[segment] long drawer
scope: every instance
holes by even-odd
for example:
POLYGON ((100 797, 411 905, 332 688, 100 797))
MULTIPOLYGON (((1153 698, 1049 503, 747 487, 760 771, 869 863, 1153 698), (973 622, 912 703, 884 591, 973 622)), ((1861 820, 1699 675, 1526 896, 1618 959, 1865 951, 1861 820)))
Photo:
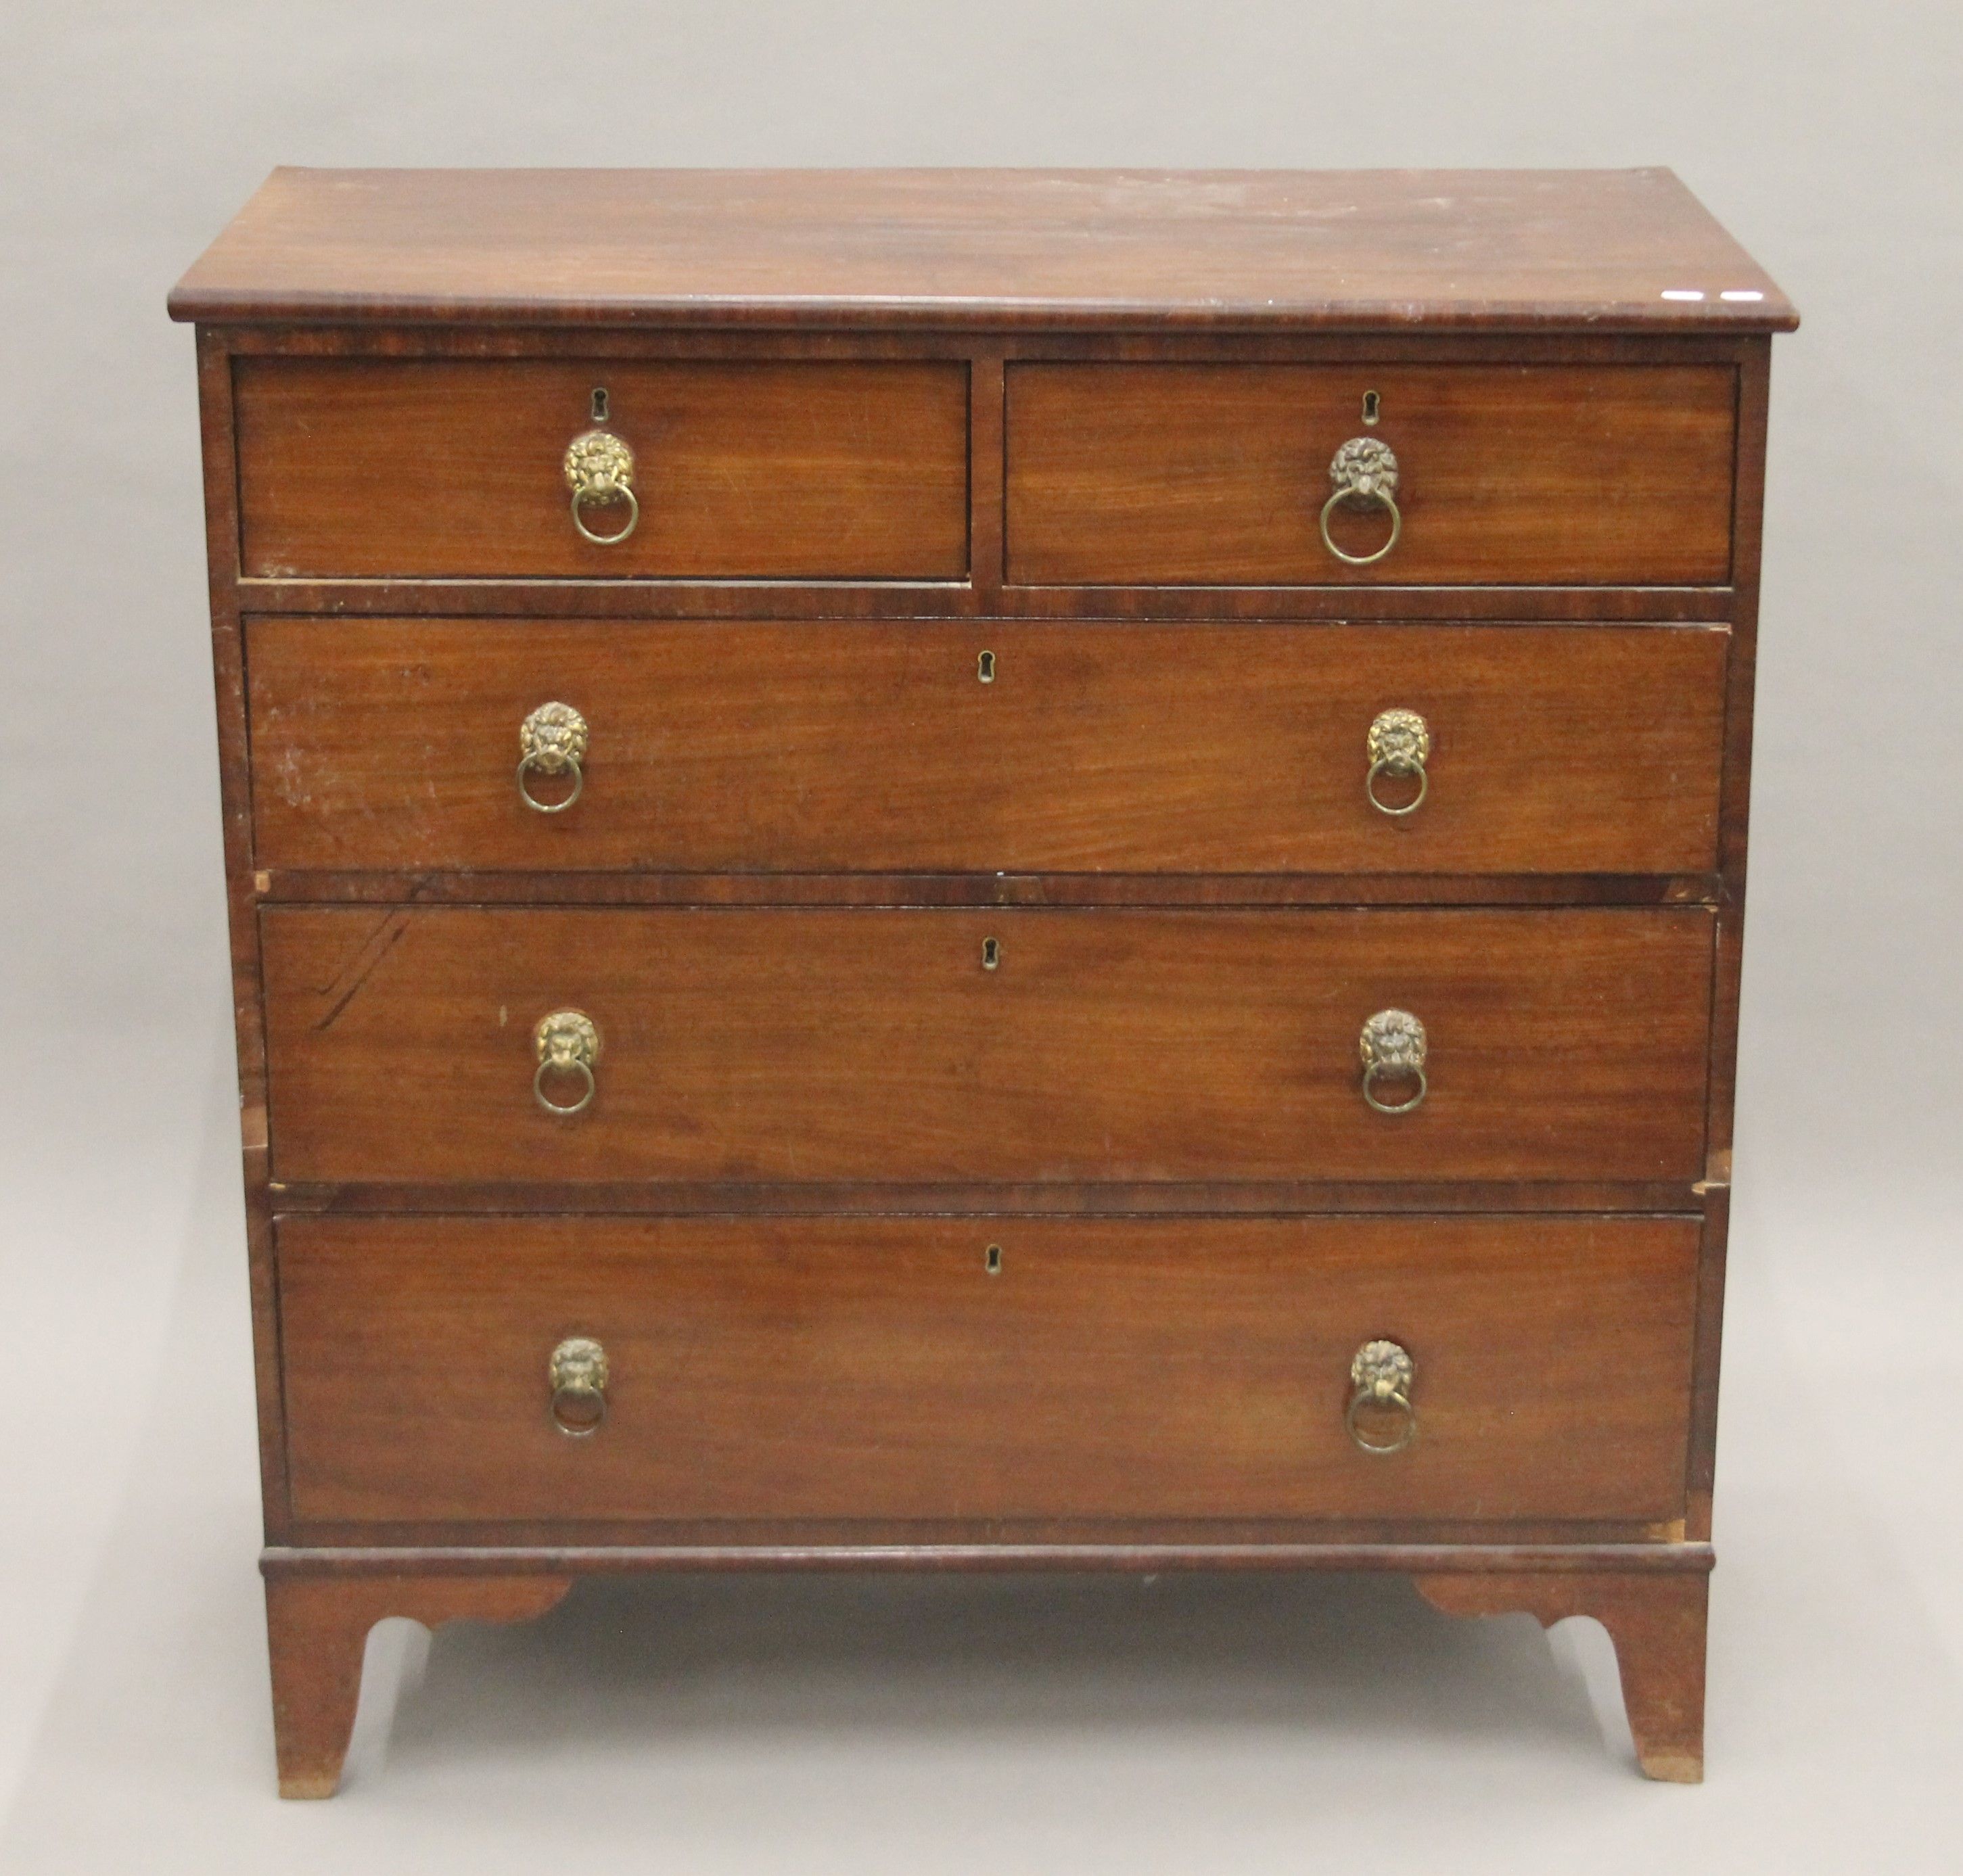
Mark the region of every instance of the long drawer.
POLYGON ((1722 630, 1653 627, 684 623, 258 618, 248 635, 256 851, 262 866, 344 869, 1673 873, 1713 866, 1728 636, 1722 630), (1422 719, 1422 775, 1391 762, 1372 777, 1372 729, 1400 710, 1422 719), (553 705, 575 713, 579 744, 570 761, 538 738, 553 705))
POLYGON ((860 1518, 1300 1517, 1664 1520, 1682 1515, 1698 1231, 1695 1220, 1417 1217, 1247 1221, 285 1219, 277 1232, 290 1475, 295 1515, 319 1521, 860 1518), (1373 1341, 1393 1342, 1410 1363, 1401 1401, 1354 1402, 1353 1361, 1373 1341))
MULTIPOLYGON (((741 1180, 1691 1180, 1701 1175, 1713 920, 1707 911, 1002 911, 272 908, 261 914, 274 1177, 284 1181, 741 1180), (1359 1049, 1369 1018, 1404 1011, 1423 1026, 1426 1085, 1415 1105, 1389 1115, 1368 1104, 1359 1049)), ((1420 1091, 1408 1074, 1378 1082, 1383 1106, 1407 1104, 1420 1091)))
POLYGON ((1034 363, 1011 365, 1007 375, 1007 546, 1010 578, 1020 584, 1725 584, 1730 581, 1737 374, 1730 366, 1138 364, 1034 363), (1373 474, 1371 493, 1351 486, 1363 470, 1373 474), (1384 450, 1394 459, 1395 485, 1384 482, 1384 450), (1388 495, 1401 519, 1394 546, 1388 495))
POLYGON ((235 367, 242 568, 247 577, 964 578, 968 567, 968 370, 965 363, 703 362, 242 359, 235 367), (566 460, 568 447, 597 426, 622 450, 637 518, 630 531, 628 495, 612 490, 574 510, 566 460))

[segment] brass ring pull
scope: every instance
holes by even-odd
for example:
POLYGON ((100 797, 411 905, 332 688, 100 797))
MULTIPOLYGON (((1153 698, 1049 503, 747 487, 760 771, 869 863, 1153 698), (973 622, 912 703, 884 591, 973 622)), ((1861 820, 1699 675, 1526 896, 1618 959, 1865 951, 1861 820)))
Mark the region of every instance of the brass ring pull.
POLYGON ((569 1117, 581 1113, 593 1101, 597 1087, 594 1066, 600 1046, 597 1028, 584 1013, 570 1010, 555 1012, 541 1019, 533 1030, 536 1062, 532 1090, 539 1106, 555 1116, 569 1117), (546 1090, 549 1079, 570 1074, 578 1077, 581 1085, 578 1099, 569 1103, 554 1100, 546 1090))
POLYGON ((583 792, 583 764, 589 741, 588 727, 581 714, 571 706, 552 701, 537 707, 524 719, 520 729, 521 756, 517 770, 517 790, 527 808, 543 814, 558 814, 571 808, 583 792), (570 774, 572 783, 570 792, 562 800, 551 803, 536 798, 527 786, 528 775, 552 776, 570 774))
POLYGON ((604 546, 616 544, 626 539, 636 529, 639 517, 639 504, 632 488, 623 483, 610 493, 601 494, 585 488, 575 489, 572 498, 571 511, 576 529, 584 539, 594 544, 604 546), (598 505, 623 498, 628 503, 629 512, 626 526, 611 533, 599 533, 588 526, 582 514, 583 505, 590 501, 598 505))
POLYGON ((1423 804, 1429 789, 1427 767, 1432 747, 1428 727, 1423 716, 1409 709, 1394 709, 1381 712, 1372 723, 1368 735, 1366 794, 1372 805, 1388 817, 1398 819, 1412 814, 1423 804), (1380 776, 1417 779, 1416 797, 1404 805, 1392 805, 1380 796, 1376 788, 1380 776))
POLYGON ((551 1417, 560 1430, 571 1437, 585 1437, 596 1433, 605 1420, 608 1407, 605 1391, 610 1377, 610 1364, 604 1348, 596 1340, 575 1337, 562 1340, 552 1351, 549 1365, 551 1417))
POLYGON ((1353 1359, 1351 1374, 1353 1393, 1345 1417, 1346 1431, 1359 1450, 1375 1456, 1390 1456, 1409 1448, 1418 1434, 1417 1414, 1410 1397, 1414 1378, 1414 1365, 1406 1349, 1392 1341, 1375 1340, 1364 1345, 1353 1359), (1359 1410, 1368 1406, 1395 1408, 1401 1416, 1396 1438, 1386 1442, 1367 1438, 1358 1422, 1359 1410))
POLYGON ((1424 1026, 1417 1017, 1402 1010, 1387 1009, 1372 1014, 1363 1025, 1359 1039, 1359 1053, 1363 1070, 1362 1090, 1366 1102, 1377 1112, 1392 1116, 1410 1112, 1423 1103, 1429 1088, 1425 1068, 1429 1045, 1424 1026), (1401 1102, 1385 1102, 1375 1092, 1379 1082, 1385 1081, 1415 1080, 1415 1090, 1401 1102))
POLYGON ((1372 763, 1366 773, 1366 792, 1372 805, 1388 817, 1399 818, 1412 814, 1423 803, 1428 792, 1428 777, 1422 765, 1407 769, 1382 760, 1372 763), (1375 784, 1379 776, 1388 774, 1392 776, 1416 775, 1419 785, 1417 796, 1407 804, 1400 806, 1388 805, 1376 792, 1375 784))
POLYGON ((1363 1095, 1369 1105, 1379 1113, 1393 1116, 1409 1112, 1420 1106, 1429 1089, 1425 1073, 1422 1068, 1404 1071, 1387 1070, 1382 1064, 1372 1064, 1366 1069, 1363 1087, 1363 1095), (1387 1103, 1378 1098, 1373 1090, 1378 1080, 1408 1074, 1416 1078, 1417 1090, 1401 1103, 1387 1103))
POLYGON ((563 1061, 542 1059, 534 1073, 533 1093, 539 1105, 550 1114, 568 1118, 582 1112, 591 1103, 597 1091, 597 1080, 591 1065, 577 1058, 563 1061), (545 1091, 545 1083, 549 1073, 575 1071, 582 1079, 583 1087, 578 1098, 570 1104, 556 1102, 545 1091))
POLYGON ((1395 498, 1400 476, 1396 457, 1389 447, 1375 437, 1356 437, 1343 443, 1331 459, 1329 472, 1334 490, 1320 511, 1319 527, 1323 543, 1331 554, 1349 565, 1366 566, 1383 560, 1397 545, 1401 531, 1401 514, 1395 498), (1390 533, 1382 546, 1370 554, 1353 555, 1338 546, 1330 533, 1329 520, 1339 505, 1353 511, 1380 507, 1391 518, 1390 533))
POLYGON ((588 543, 605 546, 623 542, 636 531, 640 516, 640 506, 632 486, 635 460, 631 449, 620 437, 606 430, 593 428, 576 437, 568 447, 562 466, 566 482, 572 491, 571 514, 577 531, 588 543), (629 510, 626 525, 613 533, 597 533, 587 525, 584 511, 588 506, 605 507, 624 501, 629 510))

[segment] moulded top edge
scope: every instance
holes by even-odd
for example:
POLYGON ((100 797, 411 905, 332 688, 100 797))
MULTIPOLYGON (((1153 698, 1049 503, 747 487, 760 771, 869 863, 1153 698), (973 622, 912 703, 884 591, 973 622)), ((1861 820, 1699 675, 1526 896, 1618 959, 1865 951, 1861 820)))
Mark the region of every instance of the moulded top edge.
POLYGON ((693 170, 351 171, 278 169, 172 291, 172 316, 212 323, 451 323, 748 327, 1155 326, 1250 330, 1574 330, 1652 333, 1791 331, 1798 316, 1779 289, 1669 171, 1192 171, 994 170, 728 171, 693 170))

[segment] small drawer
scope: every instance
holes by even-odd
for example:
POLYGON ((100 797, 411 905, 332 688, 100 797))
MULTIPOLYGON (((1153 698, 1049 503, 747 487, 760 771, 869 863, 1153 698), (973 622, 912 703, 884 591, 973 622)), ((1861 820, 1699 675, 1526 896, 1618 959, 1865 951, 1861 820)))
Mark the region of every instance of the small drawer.
POLYGON ((277 1226, 280 1327, 293 1512, 303 1522, 865 1519, 956 1520, 1264 1518, 1664 1522, 1683 1516, 1698 1240, 1695 1220, 1417 1216, 1274 1220, 298 1218, 277 1226))
POLYGON ((1701 1175, 1712 920, 1706 910, 1245 911, 402 908, 270 908, 261 914, 274 1177, 287 1182, 731 1180, 920 1182, 1695 1179, 1701 1175))
POLYGON ((1009 579, 1016 584, 1728 584, 1737 379, 1731 366, 1234 366, 1022 363, 1007 372, 1007 547, 1009 579))
POLYGON ((967 575, 968 376, 965 363, 314 360, 244 358, 235 364, 242 568, 248 578, 812 578, 956 581, 967 575), (572 456, 572 445, 595 431, 610 440, 572 456))
POLYGON ((1694 873, 1714 866, 1728 634, 1720 628, 1523 626, 506 622, 256 617, 248 629, 257 863, 290 869, 859 872, 1694 873))

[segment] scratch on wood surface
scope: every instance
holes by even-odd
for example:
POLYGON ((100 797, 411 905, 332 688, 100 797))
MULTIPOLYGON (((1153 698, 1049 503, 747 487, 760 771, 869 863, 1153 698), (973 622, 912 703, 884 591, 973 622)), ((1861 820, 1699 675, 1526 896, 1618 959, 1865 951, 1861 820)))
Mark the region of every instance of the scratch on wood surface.
POLYGON ((317 1032, 324 1031, 335 1023, 408 927, 406 916, 399 911, 390 914, 367 940, 346 971, 322 994, 329 994, 341 983, 346 986, 314 1027, 317 1032))
POLYGON ((392 909, 383 912, 376 924, 369 929, 359 946, 344 964, 324 982, 314 987, 314 994, 324 997, 332 996, 351 973, 360 968, 369 950, 385 941, 392 924, 401 917, 399 911, 392 909))

